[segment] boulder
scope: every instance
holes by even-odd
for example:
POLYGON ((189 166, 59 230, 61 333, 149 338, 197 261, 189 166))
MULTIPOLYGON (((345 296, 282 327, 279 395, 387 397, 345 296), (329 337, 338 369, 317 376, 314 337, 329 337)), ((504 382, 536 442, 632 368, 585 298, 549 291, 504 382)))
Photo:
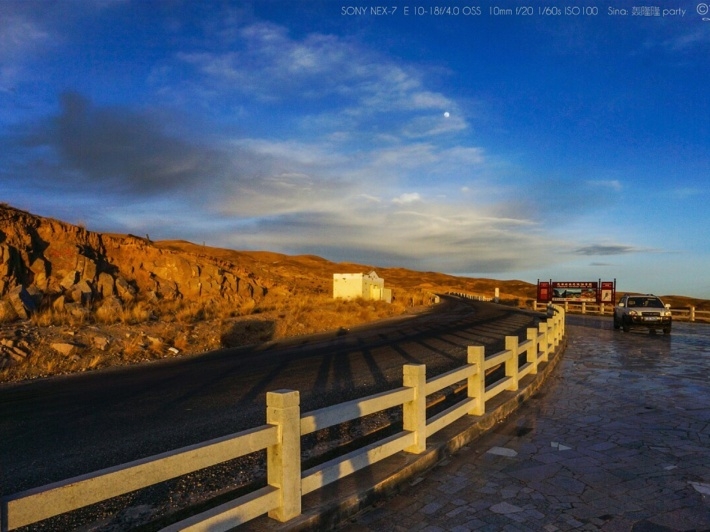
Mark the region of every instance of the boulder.
MULTIPOLYGON (((18 283, 22 282, 24 267, 21 255, 15 247, 7 244, 0 245, 0 278, 4 278, 8 281, 14 281, 18 283)), ((12 282, 8 282, 9 286, 13 284, 12 282)))
POLYGON ((115 285, 116 291, 118 295, 122 301, 127 302, 132 301, 136 295, 136 291, 134 287, 123 277, 120 276, 115 279, 115 285))
POLYGON ((89 317, 90 311, 86 308, 76 303, 65 303, 65 310, 74 318, 80 321, 87 319, 89 317))
POLYGON ((12 305, 17 315, 21 319, 29 319, 30 314, 37 311, 37 306, 34 300, 25 287, 21 286, 17 286, 11 290, 8 295, 8 299, 12 305))
POLYGON ((80 274, 76 271, 70 271, 59 283, 62 288, 66 290, 70 290, 76 283, 80 274))
POLYGON ((113 277, 107 273, 103 272, 99 274, 98 279, 96 285, 96 292, 105 298, 113 296, 114 292, 114 288, 115 282, 113 277))
POLYGON ((154 283, 154 291, 163 298, 169 300, 177 299, 180 295, 177 283, 171 280, 163 278, 157 275, 152 275, 152 279, 154 283))
POLYGON ((94 335, 91 339, 92 345, 96 348, 102 351, 106 350, 110 342, 109 338, 105 336, 101 335, 94 335))
POLYGON ((73 287, 71 292, 73 301, 82 305, 87 306, 91 304, 93 296, 93 291, 89 283, 85 280, 81 280, 73 287))
POLYGON ((91 259, 80 254, 77 263, 77 269, 80 273, 82 280, 92 281, 96 278, 98 269, 97 264, 91 259))
POLYGON ((112 322, 117 320, 123 309, 123 307, 120 299, 115 296, 111 296, 104 299, 104 300, 100 307, 96 311, 96 315, 98 319, 107 322, 112 322))
POLYGON ((49 284, 48 269, 47 264, 42 258, 38 258, 30 265, 30 269, 33 274, 33 285, 41 290, 46 290, 49 284))
POLYGON ((49 242, 49 246, 43 252, 44 258, 51 263, 53 272, 60 276, 67 272, 76 271, 77 257, 79 252, 79 248, 75 242, 68 241, 71 237, 69 233, 63 231, 59 234, 46 235, 45 239, 49 242))
POLYGON ((66 356, 73 354, 77 350, 77 346, 74 344, 66 342, 56 342, 50 344, 50 347, 57 352, 66 356))
POLYGON ((11 357, 11 358, 17 362, 21 362, 25 360, 29 353, 17 347, 12 347, 14 348, 4 349, 5 353, 11 357))

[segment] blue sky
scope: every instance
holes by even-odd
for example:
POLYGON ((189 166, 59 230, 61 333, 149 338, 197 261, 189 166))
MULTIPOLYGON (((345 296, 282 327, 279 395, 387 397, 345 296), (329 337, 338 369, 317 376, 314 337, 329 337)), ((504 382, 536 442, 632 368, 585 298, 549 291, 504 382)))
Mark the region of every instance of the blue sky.
POLYGON ((35 213, 84 224, 91 230, 149 235, 153 240, 180 238, 221 247, 319 255, 327 259, 505 279, 573 281, 617 279, 619 289, 710 298, 710 209, 710 22, 701 2, 546 2, 554 7, 596 5, 598 15, 541 14, 539 2, 437 2, 451 10, 436 16, 431 3, 390 2, 387 16, 370 13, 377 2, 300 1, 208 2, 102 0, 0 1, 0 200, 35 213), (531 4, 532 15, 491 14, 491 7, 515 10, 531 4), (660 16, 633 15, 637 6, 658 8, 660 16), (347 15, 350 7, 365 7, 365 15, 347 15))

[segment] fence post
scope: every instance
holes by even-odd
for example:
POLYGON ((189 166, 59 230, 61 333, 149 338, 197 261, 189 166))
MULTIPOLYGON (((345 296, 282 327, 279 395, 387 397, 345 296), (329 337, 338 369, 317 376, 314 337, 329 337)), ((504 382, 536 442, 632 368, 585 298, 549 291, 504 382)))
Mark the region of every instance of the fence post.
POLYGON ((267 449, 267 481, 269 485, 279 488, 280 492, 281 506, 268 512, 268 516, 281 522, 286 521, 301 514, 301 443, 300 420, 300 399, 298 391, 286 390, 280 390, 272 392, 267 392, 267 423, 278 426, 279 432, 279 443, 267 449))
POLYGON ((694 306, 691 306, 690 309, 690 321, 693 322, 695 321, 695 310, 696 310, 694 306))
POLYGON ((475 364, 477 368, 477 372, 473 375, 469 376, 467 384, 468 386, 468 397, 475 399, 475 404, 473 408, 469 413, 471 415, 476 415, 480 416, 485 414, 485 371, 484 367, 485 359, 485 346, 468 346, 468 364, 475 364))
MULTIPOLYGON (((566 331, 566 312, 561 312, 560 315, 559 320, 560 318, 559 325, 559 331, 560 341, 565 337, 566 331)), ((612 310, 612 315, 613 313, 613 308, 612 310)))
POLYGON ((505 336, 505 347, 506 351, 510 351, 510 356, 505 363, 505 370, 506 376, 511 378, 511 383, 507 389, 511 391, 515 391, 518 390, 518 379, 519 381, 518 372, 519 368, 518 353, 518 340, 517 336, 505 336))
POLYGON ((426 365, 421 365, 408 364, 403 366, 403 386, 413 388, 414 392, 414 399, 410 402, 403 403, 403 429, 414 433, 415 441, 414 445, 403 449, 407 452, 418 454, 426 451, 426 365))
POLYGON ((527 328, 527 335, 528 345, 526 353, 526 361, 532 365, 531 374, 537 374, 538 370, 538 330, 535 328, 527 328))
POLYGON ((539 346, 541 354, 539 360, 546 362, 548 361, 548 355, 549 351, 548 344, 548 323, 546 322, 539 323, 540 337, 539 346))
POLYGON ((559 329, 557 315, 555 315, 552 319, 548 320, 548 342, 549 348, 548 347, 549 354, 553 352, 558 343, 558 337, 559 329))
POLYGON ((559 322, 558 317, 559 316, 555 315, 549 324, 548 335, 550 346, 550 352, 553 352, 559 341, 559 322))
POLYGON ((586 302, 582 302, 582 313, 583 315, 586 314, 586 302))

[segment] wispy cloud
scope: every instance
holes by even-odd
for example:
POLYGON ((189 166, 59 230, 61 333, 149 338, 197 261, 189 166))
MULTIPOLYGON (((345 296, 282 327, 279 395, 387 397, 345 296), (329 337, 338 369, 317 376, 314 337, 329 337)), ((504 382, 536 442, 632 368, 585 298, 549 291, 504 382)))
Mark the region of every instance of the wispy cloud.
POLYGON ((217 89, 221 98, 236 96, 275 105, 288 101, 320 102, 319 120, 322 125, 328 123, 328 115, 338 117, 331 122, 341 128, 350 121, 352 129, 380 120, 383 113, 390 119, 389 131, 379 133, 399 137, 419 138, 467 130, 468 124, 455 100, 442 93, 429 89, 426 84, 427 70, 417 66, 397 61, 372 49, 353 39, 314 32, 294 39, 286 28, 272 23, 258 22, 231 32, 238 36, 229 52, 196 50, 179 52, 176 57, 179 61, 201 73, 203 86, 217 89))
POLYGON ((708 31, 707 24, 694 25, 693 29, 686 30, 664 41, 662 46, 672 52, 681 52, 690 50, 700 46, 707 45, 710 41, 710 31, 708 31))
POLYGON ((23 74, 27 60, 40 50, 52 43, 52 37, 49 31, 38 22, 22 12, 13 12, 9 3, 1 2, 0 7, 0 88, 9 91, 23 74))
POLYGON ((396 204, 401 205, 418 202, 420 202, 422 199, 420 194, 415 192, 416 193, 404 193, 397 197, 392 199, 392 202, 396 204))
POLYGON ((699 187, 679 187, 671 190, 669 195, 673 198, 677 200, 684 200, 690 198, 696 198, 704 196, 707 194, 707 190, 699 187))
POLYGON ((586 183, 592 187, 607 189, 611 190, 615 192, 619 192, 623 190, 623 186, 620 181, 616 180, 591 180, 586 183))
POLYGON ((588 256, 600 256, 623 255, 645 251, 628 245, 606 245, 596 244, 575 249, 576 254, 588 256))

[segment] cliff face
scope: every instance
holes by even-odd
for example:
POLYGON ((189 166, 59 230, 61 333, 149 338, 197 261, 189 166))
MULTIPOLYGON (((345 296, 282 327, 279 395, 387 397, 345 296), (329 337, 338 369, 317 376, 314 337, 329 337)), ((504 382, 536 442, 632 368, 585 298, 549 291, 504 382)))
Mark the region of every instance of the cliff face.
POLYGON ((267 292, 269 282, 260 279, 253 273, 231 262, 158 247, 147 240, 130 235, 110 235, 97 233, 63 222, 38 216, 0 204, 0 322, 18 318, 26 318, 29 313, 52 305, 55 309, 76 308, 99 311, 103 307, 114 310, 135 300, 218 300, 238 304, 250 301, 258 302, 267 292))

